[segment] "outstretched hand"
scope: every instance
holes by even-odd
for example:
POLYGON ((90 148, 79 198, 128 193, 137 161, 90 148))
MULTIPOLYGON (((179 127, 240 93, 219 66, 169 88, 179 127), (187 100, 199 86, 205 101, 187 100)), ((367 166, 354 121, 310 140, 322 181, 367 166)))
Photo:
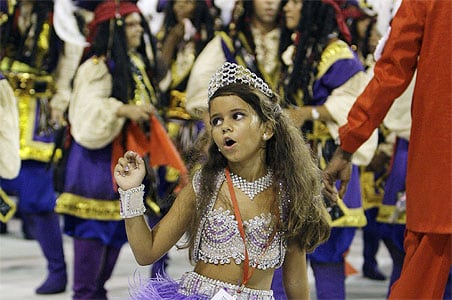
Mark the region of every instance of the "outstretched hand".
POLYGON ((142 182, 146 173, 144 161, 138 154, 132 151, 127 151, 123 157, 119 158, 118 162, 114 169, 114 176, 117 183, 119 187, 123 190, 127 190, 131 188, 139 186, 142 182))
POLYGON ((332 158, 323 172, 322 176, 324 187, 325 187, 323 192, 331 201, 336 201, 338 195, 342 199, 346 191, 347 186, 351 176, 352 167, 351 164, 351 154, 345 151, 338 147, 334 154, 332 158), (337 180, 340 180, 339 192, 335 186, 337 180))

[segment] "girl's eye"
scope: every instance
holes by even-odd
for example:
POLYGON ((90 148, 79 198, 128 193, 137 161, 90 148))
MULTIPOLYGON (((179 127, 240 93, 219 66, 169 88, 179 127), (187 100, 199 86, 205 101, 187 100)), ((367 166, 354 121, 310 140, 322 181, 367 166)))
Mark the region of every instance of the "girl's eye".
POLYGON ((237 112, 232 115, 234 116, 232 116, 234 120, 239 120, 243 119, 245 115, 244 114, 240 112, 237 112))
POLYGON ((212 126, 216 126, 221 125, 222 121, 222 119, 220 118, 213 118, 211 121, 212 126))

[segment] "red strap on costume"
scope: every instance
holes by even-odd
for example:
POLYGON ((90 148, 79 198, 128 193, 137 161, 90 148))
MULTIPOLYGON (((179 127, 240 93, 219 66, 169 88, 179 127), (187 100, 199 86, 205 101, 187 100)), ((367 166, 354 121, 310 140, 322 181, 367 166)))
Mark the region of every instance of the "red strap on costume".
MULTIPOLYGON (((120 135, 114 140, 112 154, 112 175, 115 166, 118 160, 126 151, 131 150, 135 152, 142 157, 150 153, 150 163, 152 167, 157 166, 168 165, 178 170, 182 180, 182 184, 184 184, 188 173, 185 165, 178 151, 168 135, 166 130, 157 118, 153 114, 150 119, 150 128, 151 130, 148 138, 145 134, 135 122, 130 122, 125 139, 125 144, 128 149, 124 149, 121 142, 123 137, 120 135)), ((116 187, 115 181, 114 186, 116 187)))
POLYGON ((254 270, 254 268, 251 268, 251 272, 248 270, 250 269, 249 264, 249 257, 246 244, 246 239, 244 230, 243 223, 238 206, 238 205, 229 171, 226 167, 225 172, 228 186, 234 210, 235 217, 237 221, 240 234, 244 244, 245 254, 244 252, 245 257, 244 262, 244 271, 243 278, 241 286, 244 287, 251 277, 254 270))
MULTIPOLYGON (((243 279, 241 284, 241 288, 245 287, 252 275, 255 269, 249 267, 249 257, 248 253, 247 248, 245 233, 242 219, 240 213, 236 196, 234 190, 231 178, 229 169, 227 167, 225 170, 226 179, 231 197, 231 200, 233 205, 235 217, 238 225, 239 232, 244 243, 245 256, 244 263, 244 270, 243 279)), ((263 250, 263 251, 259 257, 263 256, 272 242, 276 234, 276 226, 272 232, 272 233, 263 250)), ((279 210, 276 215, 279 222, 279 210)), ((241 292, 241 290, 236 292, 241 292)))

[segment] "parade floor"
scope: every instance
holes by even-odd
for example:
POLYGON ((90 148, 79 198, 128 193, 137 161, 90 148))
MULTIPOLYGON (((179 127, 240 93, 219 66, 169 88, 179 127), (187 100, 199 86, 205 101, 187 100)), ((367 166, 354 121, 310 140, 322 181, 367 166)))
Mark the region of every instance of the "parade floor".
MULTIPOLYGON (((34 290, 45 278, 47 272, 44 259, 36 241, 23 239, 20 227, 20 221, 14 218, 8 222, 8 233, 0 236, 0 300, 6 300, 19 299, 23 300, 36 299, 56 300, 65 299, 71 299, 72 271, 72 260, 73 252, 71 239, 64 236, 64 248, 69 271, 69 284, 65 293, 53 295, 34 295, 34 290)), ((348 276, 346 280, 346 287, 347 299, 386 299, 388 281, 377 281, 364 278, 361 273, 362 257, 362 244, 361 231, 358 230, 347 258, 350 265, 359 272, 348 276)), ((133 257, 129 245, 124 245, 112 278, 106 284, 110 300, 121 299, 127 299, 129 283, 140 278, 144 278, 149 275, 150 268, 138 266, 133 257)), ((170 260, 168 270, 169 275, 174 278, 178 278, 182 273, 191 269, 187 256, 187 251, 172 249, 170 253, 170 260)), ((381 269, 389 278, 392 266, 390 256, 382 243, 377 258, 381 269)), ((311 271, 309 269, 309 278, 311 286, 311 299, 316 299, 314 281, 311 271)))

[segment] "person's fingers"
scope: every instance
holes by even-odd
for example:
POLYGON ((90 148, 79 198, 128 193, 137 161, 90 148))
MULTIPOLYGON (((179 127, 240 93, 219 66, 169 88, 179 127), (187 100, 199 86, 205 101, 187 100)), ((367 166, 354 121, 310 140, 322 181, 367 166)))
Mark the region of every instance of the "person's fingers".
MULTIPOLYGON (((138 170, 143 163, 143 159, 135 152, 130 150, 126 152, 124 156, 126 158, 128 163, 128 167, 132 167, 138 170)), ((127 170, 128 172, 128 169, 127 170)))
POLYGON ((124 177, 126 175, 125 166, 127 166, 127 163, 124 158, 121 158, 116 165, 114 169, 114 171, 115 173, 124 177))
POLYGON ((130 150, 128 151, 124 154, 124 158, 129 162, 135 161, 137 156, 139 155, 135 152, 131 150, 130 150))
POLYGON ((347 188, 348 182, 350 181, 346 180, 341 180, 340 183, 339 189, 338 193, 340 198, 343 198, 344 194, 345 195, 347 188))
POLYGON ((344 179, 340 176, 332 169, 327 167, 322 173, 322 178, 324 186, 324 189, 330 200, 334 202, 337 202, 338 195, 342 198, 345 193, 346 188, 349 181, 345 175, 344 179), (339 191, 338 189, 336 185, 336 184, 339 179, 340 186, 339 184, 339 191))
POLYGON ((329 199, 333 201, 335 201, 337 197, 338 192, 334 184, 329 180, 325 178, 325 175, 322 179, 322 193, 329 199))
POLYGON ((322 195, 331 201, 335 202, 337 198, 337 192, 332 192, 332 191, 325 188, 322 191, 322 195))
POLYGON ((118 159, 118 165, 122 167, 123 168, 128 164, 128 160, 126 158, 122 157, 118 159))

